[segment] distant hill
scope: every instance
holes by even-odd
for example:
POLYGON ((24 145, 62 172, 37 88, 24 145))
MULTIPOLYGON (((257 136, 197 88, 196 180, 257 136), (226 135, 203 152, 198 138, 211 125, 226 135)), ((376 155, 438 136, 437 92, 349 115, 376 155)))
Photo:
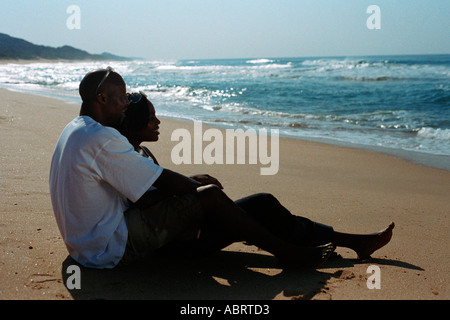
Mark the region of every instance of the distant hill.
POLYGON ((16 60, 20 59, 27 60, 41 59, 56 60, 114 60, 119 61, 132 60, 135 58, 129 58, 117 56, 109 53, 95 54, 91 54, 85 51, 69 46, 64 46, 55 48, 53 47, 38 45, 33 44, 25 40, 12 37, 6 34, 0 33, 0 60, 8 59, 12 59, 16 60))

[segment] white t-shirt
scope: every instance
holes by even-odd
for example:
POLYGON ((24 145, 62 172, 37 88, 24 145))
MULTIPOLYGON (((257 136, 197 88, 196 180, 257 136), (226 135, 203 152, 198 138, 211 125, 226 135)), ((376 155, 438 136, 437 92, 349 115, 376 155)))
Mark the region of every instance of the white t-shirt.
POLYGON ((148 159, 135 152, 131 144, 115 129, 104 126, 87 116, 81 116, 76 118, 65 127, 57 143, 52 159, 49 182, 52 204, 57 223, 65 243, 72 258, 84 266, 94 268, 112 268, 118 264, 124 253, 127 240, 128 232, 124 217, 124 212, 128 207, 127 199, 135 202, 147 191, 162 173, 163 168, 155 164, 152 159, 148 159))

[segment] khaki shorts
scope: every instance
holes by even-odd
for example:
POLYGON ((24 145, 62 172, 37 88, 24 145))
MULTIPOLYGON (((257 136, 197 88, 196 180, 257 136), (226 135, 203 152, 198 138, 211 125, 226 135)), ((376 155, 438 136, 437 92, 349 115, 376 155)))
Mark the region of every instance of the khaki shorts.
POLYGON ((141 259, 168 244, 176 242, 191 241, 198 238, 204 217, 204 212, 197 198, 196 193, 190 193, 179 196, 173 196, 163 200, 154 205, 144 209, 131 208, 125 212, 125 218, 128 230, 128 238, 125 253, 121 260, 120 265, 127 265, 141 259))

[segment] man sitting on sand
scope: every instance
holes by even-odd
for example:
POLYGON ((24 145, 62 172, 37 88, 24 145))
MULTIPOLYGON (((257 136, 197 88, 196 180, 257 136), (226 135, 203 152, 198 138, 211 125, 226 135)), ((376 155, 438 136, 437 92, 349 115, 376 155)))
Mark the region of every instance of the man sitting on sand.
MULTIPOLYGON (((124 120, 124 113, 130 103, 126 93, 126 84, 120 75, 109 68, 88 73, 81 81, 79 91, 82 101, 80 115, 66 126, 57 143, 52 160, 49 180, 52 204, 58 226, 69 252, 73 259, 85 267, 98 268, 112 268, 120 264, 124 265, 138 260, 149 254, 171 248, 181 248, 187 243, 186 252, 205 251, 220 248, 234 241, 247 241, 273 254, 285 266, 316 268, 326 261, 338 245, 353 248, 360 257, 366 257, 389 242, 392 235, 393 224, 384 230, 371 235, 353 235, 336 232, 330 227, 291 215, 272 195, 255 195, 245 200, 234 202, 222 191, 220 183, 214 178, 207 175, 188 177, 161 167, 150 157, 145 157, 137 152, 140 143, 149 138, 143 135, 140 142, 129 140, 116 130, 124 120), (276 225, 266 221, 277 221, 276 225)), ((152 125, 157 124, 154 108, 150 110, 152 125)), ((140 98, 149 107, 148 100, 140 98)))

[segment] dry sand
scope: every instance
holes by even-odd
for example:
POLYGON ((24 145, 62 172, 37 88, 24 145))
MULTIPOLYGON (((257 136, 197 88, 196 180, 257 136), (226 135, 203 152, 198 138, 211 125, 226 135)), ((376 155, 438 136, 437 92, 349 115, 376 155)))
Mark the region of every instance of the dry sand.
POLYGON ((260 176, 260 165, 173 165, 169 154, 176 143, 169 140, 174 129, 182 127, 192 128, 192 123, 162 119, 160 143, 149 145, 163 166, 187 174, 208 173, 219 179, 232 199, 259 192, 271 192, 292 212, 332 226, 339 231, 358 233, 374 232, 385 227, 392 221, 396 223, 393 239, 387 246, 374 253, 371 259, 360 261, 350 249, 337 248, 338 257, 329 261, 320 269, 308 271, 282 271, 274 258, 265 252, 241 243, 234 244, 214 256, 198 260, 165 259, 149 260, 145 264, 124 269, 106 270, 89 270, 81 267, 81 289, 68 289, 66 285, 71 275, 67 268, 74 263, 68 255, 53 217, 48 188, 48 174, 53 149, 63 127, 79 113, 79 107, 57 100, 0 89, 0 213, 0 299, 262 299, 448 299, 449 263, 448 231, 450 200, 450 172, 413 164, 401 159, 378 153, 290 139, 280 139, 280 168, 278 174, 271 176, 260 176), (367 289, 367 279, 372 275, 366 271, 373 265, 380 267, 381 289, 367 289))

